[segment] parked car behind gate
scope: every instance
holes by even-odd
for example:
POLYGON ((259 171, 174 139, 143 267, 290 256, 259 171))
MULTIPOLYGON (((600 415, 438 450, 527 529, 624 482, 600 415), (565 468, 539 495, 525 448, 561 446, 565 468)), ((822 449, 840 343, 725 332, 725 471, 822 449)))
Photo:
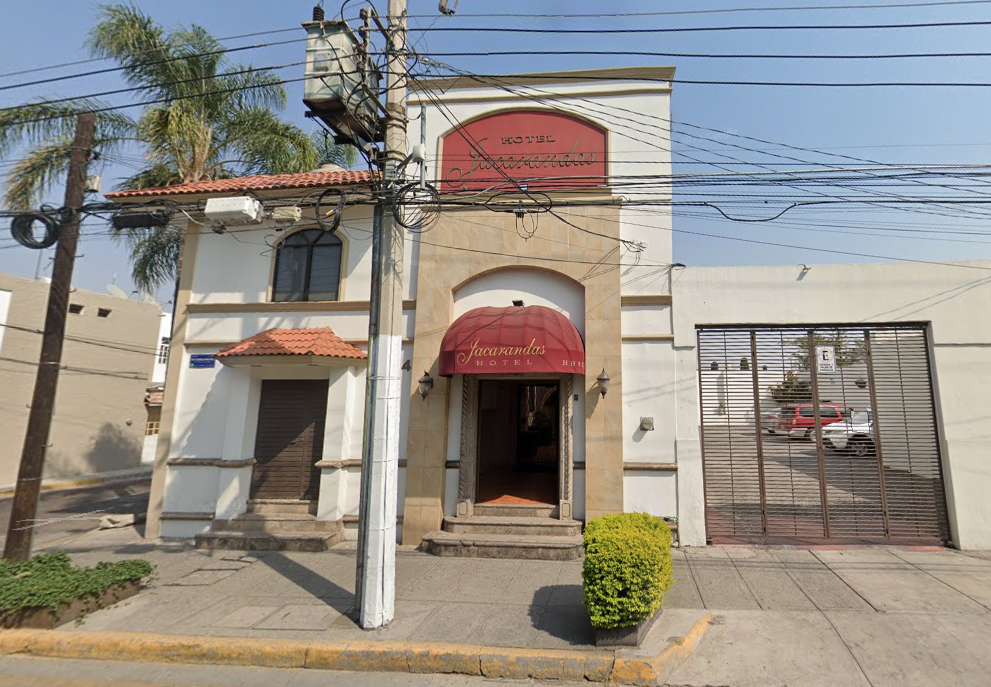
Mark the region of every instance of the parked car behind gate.
POLYGON ((823 442, 826 447, 838 451, 848 451, 859 457, 866 457, 874 454, 875 449, 873 419, 872 411, 868 409, 863 411, 855 411, 847 421, 833 424, 823 430, 823 442))
POLYGON ((760 427, 762 431, 766 431, 771 434, 775 434, 781 408, 776 406, 768 407, 763 407, 762 405, 760 416, 760 427))
MULTIPOLYGON (((782 433, 794 438, 803 438, 812 439, 814 435, 815 419, 815 408, 813 404, 795 404, 782 407, 779 413, 775 433, 782 433)), ((820 404, 819 410, 822 427, 835 423, 840 422, 851 416, 854 411, 853 407, 835 404, 820 404)))

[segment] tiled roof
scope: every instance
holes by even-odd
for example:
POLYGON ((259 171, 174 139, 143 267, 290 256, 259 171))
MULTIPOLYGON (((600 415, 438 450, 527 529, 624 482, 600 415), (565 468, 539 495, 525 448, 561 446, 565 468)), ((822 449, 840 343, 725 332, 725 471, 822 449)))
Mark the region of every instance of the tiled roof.
POLYGON ((170 196, 196 194, 221 193, 327 187, 366 183, 373 179, 370 171, 345 171, 319 171, 291 174, 246 176, 232 179, 211 180, 167 186, 158 188, 119 191, 105 194, 107 199, 170 196))
POLYGON ((306 355, 358 359, 366 359, 366 353, 342 340, 328 327, 323 328, 291 329, 270 329, 223 348, 214 356, 221 359, 234 356, 306 355))

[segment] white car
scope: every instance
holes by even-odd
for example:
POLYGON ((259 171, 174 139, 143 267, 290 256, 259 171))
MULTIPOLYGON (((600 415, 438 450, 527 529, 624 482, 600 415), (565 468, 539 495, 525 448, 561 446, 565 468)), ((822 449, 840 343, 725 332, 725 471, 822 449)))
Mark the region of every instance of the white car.
POLYGON ((848 421, 830 424, 823 429, 822 434, 824 445, 836 451, 848 451, 859 457, 867 457, 875 453, 873 418, 872 411, 868 410, 854 411, 848 421))

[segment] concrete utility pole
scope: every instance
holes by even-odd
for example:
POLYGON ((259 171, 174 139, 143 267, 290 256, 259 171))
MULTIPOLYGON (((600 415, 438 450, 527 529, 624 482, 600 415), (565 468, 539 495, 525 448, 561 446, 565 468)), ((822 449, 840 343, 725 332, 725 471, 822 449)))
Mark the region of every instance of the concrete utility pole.
POLYGON ((406 43, 407 29, 406 0, 389 0, 388 11, 386 113, 384 123, 384 150, 380 166, 383 176, 375 209, 368 364, 361 480, 356 591, 359 625, 366 630, 388 625, 394 617, 395 585, 396 511, 402 381, 403 295, 404 230, 393 217, 398 166, 406 157, 406 43))
POLYGON ((81 220, 80 210, 84 200, 89 159, 95 134, 96 118, 94 113, 83 113, 78 117, 65 194, 64 209, 69 213, 69 220, 61 223, 49 292, 40 358, 6 539, 4 558, 13 561, 25 561, 30 555, 34 521, 37 510, 45 455, 48 443, 60 370, 69 296, 81 220))

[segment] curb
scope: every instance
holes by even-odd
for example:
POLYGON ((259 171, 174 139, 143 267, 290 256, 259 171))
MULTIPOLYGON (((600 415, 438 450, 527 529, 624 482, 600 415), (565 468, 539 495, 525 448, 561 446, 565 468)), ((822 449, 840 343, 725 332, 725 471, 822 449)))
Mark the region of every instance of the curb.
POLYGON ((661 685, 669 674, 689 657, 707 630, 712 616, 706 613, 683 637, 672 638, 661 652, 654 656, 635 656, 632 651, 574 650, 543 650, 400 641, 353 640, 347 641, 308 641, 227 637, 178 636, 145 633, 95 632, 44 630, 0 630, 0 655, 20 654, 51 658, 231 665, 280 668, 445 674, 458 674, 496 678, 614 682, 637 685, 661 685))
MULTIPOLYGON (((103 475, 84 477, 59 479, 43 482, 41 488, 42 492, 64 491, 108 484, 135 481, 151 476, 151 468, 140 468, 132 470, 117 471, 103 475)), ((12 486, 0 488, 0 499, 12 497, 16 489, 12 486)))

